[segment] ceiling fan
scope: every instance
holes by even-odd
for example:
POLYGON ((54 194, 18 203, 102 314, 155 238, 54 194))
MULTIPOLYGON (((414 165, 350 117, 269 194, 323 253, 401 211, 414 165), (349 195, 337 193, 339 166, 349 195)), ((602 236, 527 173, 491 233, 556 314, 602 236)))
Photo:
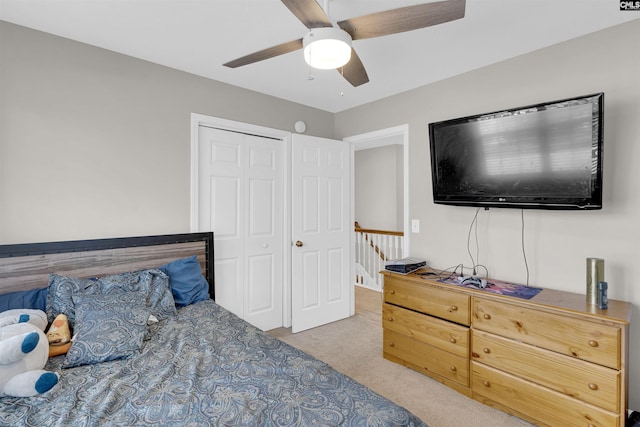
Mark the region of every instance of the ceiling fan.
POLYGON ((310 31, 303 38, 280 44, 242 57, 223 64, 228 67, 235 68, 268 59, 304 48, 305 59, 313 68, 339 68, 343 76, 352 86, 356 87, 368 82, 369 78, 362 62, 351 45, 352 41, 389 35, 423 28, 459 19, 464 17, 466 0, 448 0, 415 5, 380 12, 340 21, 335 24, 331 21, 324 9, 314 0, 280 0, 310 31), (337 54, 335 50, 326 55, 319 50, 319 41, 338 47, 338 53, 341 48, 345 56, 336 59, 337 54), (316 60, 330 60, 325 64, 316 64, 316 60))

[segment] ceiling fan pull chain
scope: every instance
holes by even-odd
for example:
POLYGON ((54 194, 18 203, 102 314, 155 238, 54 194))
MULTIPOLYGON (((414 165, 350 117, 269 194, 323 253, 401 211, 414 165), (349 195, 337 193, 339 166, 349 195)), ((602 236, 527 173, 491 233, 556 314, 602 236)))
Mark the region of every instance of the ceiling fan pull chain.
MULTIPOLYGON (((312 68, 309 64, 308 66, 308 72, 307 79, 310 80, 314 80, 315 78, 315 77, 312 73, 313 66, 312 68)), ((312 54, 312 51, 310 51, 309 56, 310 54, 310 58, 312 54)))

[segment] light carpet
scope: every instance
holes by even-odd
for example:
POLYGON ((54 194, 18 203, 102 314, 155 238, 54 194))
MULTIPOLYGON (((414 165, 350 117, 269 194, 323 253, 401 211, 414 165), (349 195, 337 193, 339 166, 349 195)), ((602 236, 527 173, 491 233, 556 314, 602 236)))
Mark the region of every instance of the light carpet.
POLYGON ((381 323, 382 293, 356 286, 356 314, 349 318, 292 335, 290 328, 278 328, 268 332, 274 336, 302 350, 327 363, 337 370, 353 378, 383 396, 408 409, 431 427, 472 426, 511 427, 532 427, 529 423, 480 403, 456 392, 424 375, 383 358, 382 353, 382 330, 381 323))

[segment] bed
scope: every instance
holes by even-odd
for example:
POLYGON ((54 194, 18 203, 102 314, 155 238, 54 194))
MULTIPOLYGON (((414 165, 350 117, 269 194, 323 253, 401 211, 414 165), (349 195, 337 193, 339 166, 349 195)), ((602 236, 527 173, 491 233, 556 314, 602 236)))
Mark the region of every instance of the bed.
POLYGON ((309 355, 257 329, 214 303, 213 233, 187 234, 0 246, 0 299, 15 301, 19 295, 24 304, 41 305, 45 297, 47 315, 51 306, 71 310, 63 305, 71 300, 76 338, 68 354, 50 358, 45 369, 60 373, 60 380, 54 388, 39 396, 28 398, 0 397, 0 426, 136 426, 140 425, 191 426, 223 425, 234 426, 427 426, 411 413, 309 355), (140 327, 141 343, 126 355, 104 360, 83 359, 88 353, 70 351, 87 340, 89 347, 94 344, 85 329, 98 316, 121 312, 140 313, 147 321, 140 327), (155 299, 163 304, 147 308, 150 293, 140 292, 137 281, 164 281, 165 276, 176 306, 175 313, 155 313, 156 308, 166 304, 164 297, 155 299), (185 260, 195 262, 201 278, 196 298, 189 297, 189 289, 175 290, 181 278, 166 267, 185 260), (69 283, 85 287, 83 292, 72 291, 70 300, 59 299, 58 292, 69 287, 69 283), (118 298, 119 307, 108 304, 118 298), (78 353, 78 357, 69 363, 70 356, 78 353), (124 308, 139 303, 139 308, 124 308), (51 287, 62 281, 65 286, 51 287), (144 293, 147 300, 137 298, 144 293))

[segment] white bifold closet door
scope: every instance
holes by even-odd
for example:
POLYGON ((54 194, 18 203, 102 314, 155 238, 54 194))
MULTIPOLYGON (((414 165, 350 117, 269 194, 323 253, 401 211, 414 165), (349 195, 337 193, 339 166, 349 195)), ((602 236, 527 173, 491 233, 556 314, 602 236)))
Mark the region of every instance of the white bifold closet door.
POLYGON ((283 287, 284 221, 283 202, 285 167, 283 163, 284 143, 280 140, 213 128, 200 125, 199 129, 198 156, 198 226, 200 230, 214 230, 216 302, 264 331, 283 326, 283 287))

